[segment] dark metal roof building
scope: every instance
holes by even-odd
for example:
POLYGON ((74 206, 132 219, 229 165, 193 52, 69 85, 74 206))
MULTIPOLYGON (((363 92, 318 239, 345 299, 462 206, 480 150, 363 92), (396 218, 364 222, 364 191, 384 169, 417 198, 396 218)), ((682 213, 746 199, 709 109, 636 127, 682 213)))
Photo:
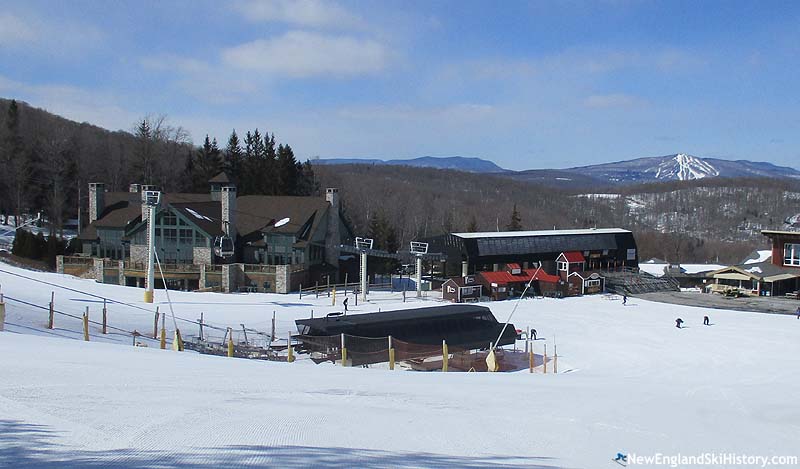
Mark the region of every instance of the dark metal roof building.
POLYGON ((484 270, 493 270, 492 265, 512 263, 537 263, 554 261, 560 253, 570 251, 581 252, 586 258, 587 268, 630 267, 638 267, 638 253, 636 244, 632 231, 614 228, 593 229, 459 233, 451 234, 429 239, 431 251, 444 253, 447 259, 446 275, 455 275, 462 273, 461 262, 468 262, 468 273, 484 270))

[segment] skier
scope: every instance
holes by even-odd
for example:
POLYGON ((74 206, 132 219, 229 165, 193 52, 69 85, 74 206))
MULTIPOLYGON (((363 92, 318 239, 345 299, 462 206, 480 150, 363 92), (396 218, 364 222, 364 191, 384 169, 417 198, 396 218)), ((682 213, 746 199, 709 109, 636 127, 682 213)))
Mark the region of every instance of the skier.
POLYGON ((708 315, 704 316, 703 324, 707 326, 710 325, 709 317, 707 316, 708 315))
POLYGON ((797 309, 796 313, 797 315, 797 319, 800 319, 800 305, 797 309))
POLYGON ((623 303, 621 304, 626 305, 627 301, 627 295, 625 294, 623 294, 623 303))
POLYGON ((680 318, 677 318, 676 321, 676 327, 678 328, 682 328, 682 326, 681 326, 684 321, 680 318))
POLYGON ((618 452, 615 458, 611 460, 621 465, 626 466, 627 464, 627 455, 618 452))
POLYGON ((537 330, 532 328, 530 332, 533 338, 533 340, 537 340, 537 330))
POLYGON ((345 298, 343 301, 343 305, 345 314, 347 313, 348 309, 348 298, 345 298))

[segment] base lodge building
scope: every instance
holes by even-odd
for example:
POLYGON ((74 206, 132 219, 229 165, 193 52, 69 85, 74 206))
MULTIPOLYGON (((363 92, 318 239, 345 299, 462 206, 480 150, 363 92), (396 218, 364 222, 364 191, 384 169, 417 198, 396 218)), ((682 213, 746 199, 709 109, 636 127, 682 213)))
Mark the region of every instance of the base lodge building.
MULTIPOLYGON (((226 291, 288 292, 330 276, 333 284, 340 269, 340 245, 352 243, 352 233, 341 217, 338 189, 328 188, 324 197, 270 196, 256 195, 238 196, 235 186, 223 172, 211 180, 209 194, 163 193, 156 210, 155 247, 169 288, 191 290, 214 288, 226 291), (220 241, 227 239, 232 256, 223 258, 218 255, 220 241)), ((147 268, 147 229, 148 207, 142 203, 143 193, 153 188, 132 183, 128 192, 106 192, 103 183, 91 183, 89 187, 89 223, 81 232, 83 257, 59 257, 57 264, 59 272, 93 278, 100 282, 143 287, 147 268)), ((163 288, 163 282, 157 277, 156 288, 163 288)))

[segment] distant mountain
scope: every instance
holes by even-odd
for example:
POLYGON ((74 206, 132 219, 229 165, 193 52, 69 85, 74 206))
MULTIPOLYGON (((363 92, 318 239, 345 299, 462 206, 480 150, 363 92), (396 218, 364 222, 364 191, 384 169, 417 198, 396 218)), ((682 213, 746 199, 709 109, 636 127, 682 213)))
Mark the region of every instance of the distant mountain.
POLYGON ((739 177, 761 177, 800 178, 800 171, 787 167, 783 167, 764 162, 755 162, 743 160, 734 161, 711 158, 702 158, 680 153, 666 156, 641 158, 626 161, 572 168, 565 171, 579 174, 615 184, 620 184, 678 180, 682 181, 716 177, 730 178, 739 177))
POLYGON ((521 171, 507 174, 511 178, 553 186, 573 187, 577 184, 600 186, 612 186, 656 182, 697 180, 707 178, 739 178, 744 177, 791 178, 800 179, 800 171, 792 168, 779 166, 764 162, 755 162, 744 160, 733 161, 711 158, 702 158, 682 153, 664 156, 639 158, 631 160, 555 170, 546 169, 521 171))
POLYGON ((477 173, 501 173, 509 171, 502 168, 490 161, 474 157, 464 157, 460 156, 446 157, 425 156, 411 159, 394 159, 390 160, 345 158, 320 159, 312 160, 312 164, 319 165, 331 165, 354 164, 403 166, 432 168, 443 169, 449 169, 477 173))

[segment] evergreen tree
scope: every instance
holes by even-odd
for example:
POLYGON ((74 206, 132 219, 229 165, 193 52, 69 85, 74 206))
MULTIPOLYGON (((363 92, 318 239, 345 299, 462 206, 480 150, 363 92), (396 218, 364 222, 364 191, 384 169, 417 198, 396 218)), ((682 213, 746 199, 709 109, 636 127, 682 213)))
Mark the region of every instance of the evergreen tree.
POLYGON ((199 191, 204 189, 209 180, 221 172, 222 164, 221 152, 218 147, 216 139, 211 140, 207 134, 203 146, 195 152, 194 172, 195 175, 194 180, 195 189, 199 191))
POLYGON ((515 202, 513 209, 510 222, 506 227, 507 231, 521 231, 523 228, 521 224, 521 220, 519 212, 518 212, 516 203, 515 202))
POLYGON ((6 190, 6 195, 10 201, 10 207, 13 211, 15 216, 15 226, 19 226, 21 222, 21 216, 31 198, 31 179, 34 173, 33 154, 25 149, 24 143, 19 130, 19 107, 13 99, 7 110, 4 129, 4 137, 2 143, 2 160, 6 190))
POLYGON ((297 162, 290 146, 282 144, 278 146, 277 157, 277 169, 278 193, 282 195, 295 195, 297 191, 299 169, 297 162))
POLYGON ((245 156, 242 150, 238 136, 235 130, 230 135, 227 146, 224 153, 224 161, 223 170, 235 181, 239 181, 240 179, 242 168, 242 164, 245 156))
POLYGON ((136 140, 134 152, 133 171, 134 169, 133 179, 148 185, 152 185, 154 180, 155 150, 155 140, 149 123, 147 119, 143 119, 137 126, 134 133, 136 140))

